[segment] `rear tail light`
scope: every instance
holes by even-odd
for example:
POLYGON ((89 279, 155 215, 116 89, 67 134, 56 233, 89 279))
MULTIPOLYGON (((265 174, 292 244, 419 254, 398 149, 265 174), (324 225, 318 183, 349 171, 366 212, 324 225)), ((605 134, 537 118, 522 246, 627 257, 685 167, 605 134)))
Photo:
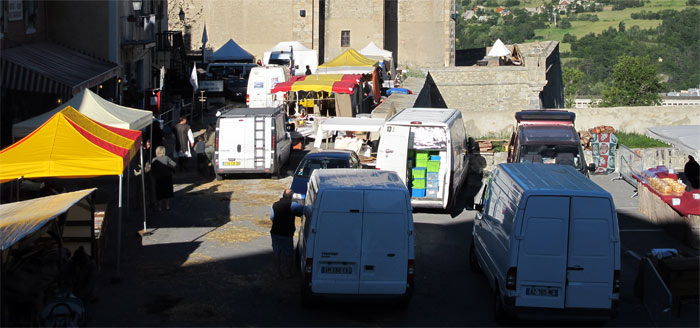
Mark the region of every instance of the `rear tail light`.
POLYGON ((276 136, 272 136, 271 147, 273 149, 275 148, 276 144, 276 136))
POLYGON ((517 268, 515 267, 511 267, 507 270, 506 277, 506 289, 511 290, 515 290, 516 288, 517 274, 517 268))
POLYGON ((305 282, 309 283, 312 281, 313 263, 313 259, 311 258, 307 258, 305 263, 304 270, 303 275, 304 273, 304 278, 305 282))
POLYGON ((249 104, 250 96, 249 94, 246 94, 246 104, 249 104))
POLYGON ((614 270, 613 285, 613 293, 618 293, 620 292, 621 278, 621 274, 620 270, 614 270))
POLYGON ((415 272, 414 264, 414 260, 408 260, 407 275, 407 285, 412 286, 413 286, 414 282, 415 272))
POLYGON ((219 137, 217 133, 215 140, 215 149, 219 149, 219 137))

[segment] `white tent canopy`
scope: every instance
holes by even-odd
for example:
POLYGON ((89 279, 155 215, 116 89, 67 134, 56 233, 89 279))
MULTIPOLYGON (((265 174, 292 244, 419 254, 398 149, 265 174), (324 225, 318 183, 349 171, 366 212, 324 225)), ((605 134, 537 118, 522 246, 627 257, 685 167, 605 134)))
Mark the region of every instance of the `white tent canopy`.
POLYGON ((646 133, 647 136, 670 144, 685 153, 692 156, 697 159, 700 159, 700 125, 679 125, 677 126, 656 126, 647 128, 646 133))
POLYGON ((14 139, 18 139, 29 134, 51 118, 55 114, 68 106, 71 106, 86 116, 100 123, 110 126, 118 128, 134 130, 141 130, 151 124, 152 118, 152 112, 148 111, 131 108, 115 104, 102 98, 88 89, 84 89, 74 97, 60 106, 50 111, 21 122, 15 123, 12 129, 12 134, 14 139))
POLYGON ((385 119, 360 118, 346 117, 334 117, 325 120, 319 124, 316 137, 314 143, 314 148, 320 148, 324 135, 326 131, 350 131, 373 132, 379 132, 385 123, 385 119))
POLYGON ((339 66, 337 67, 328 67, 318 68, 317 73, 320 74, 370 74, 374 71, 374 67, 347 66, 339 66))
POLYGON ((511 52, 504 44, 500 39, 497 39, 489 52, 487 56, 492 57, 510 56, 511 52))
POLYGON ((211 60, 215 62, 218 61, 242 61, 253 62, 254 56, 239 46, 236 42, 230 39, 226 43, 213 53, 211 60))
POLYGON ((393 55, 391 51, 385 50, 379 47, 372 41, 365 47, 359 51, 359 53, 365 56, 377 57, 381 57, 385 60, 390 61, 393 57, 393 55))

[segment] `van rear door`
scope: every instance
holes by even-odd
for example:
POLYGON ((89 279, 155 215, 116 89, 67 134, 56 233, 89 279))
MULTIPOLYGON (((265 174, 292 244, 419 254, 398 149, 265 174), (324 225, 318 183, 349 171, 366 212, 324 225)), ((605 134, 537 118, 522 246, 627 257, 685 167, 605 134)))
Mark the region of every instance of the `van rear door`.
POLYGON ((390 125, 386 125, 385 129, 382 134, 378 149, 377 160, 377 169, 395 171, 406 185, 408 144, 410 128, 409 126, 390 125))
POLYGON ((362 255, 361 260, 359 294, 402 294, 406 291, 409 237, 408 214, 406 194, 392 190, 366 190, 364 194, 364 208, 362 240, 362 255))
POLYGON ((527 199, 521 235, 515 237, 521 240, 518 254, 516 288, 518 292, 515 306, 528 307, 563 308, 565 304, 564 294, 565 290, 569 225, 569 197, 555 196, 532 196, 527 199))
POLYGON ((571 213, 567 270, 566 307, 583 308, 610 308, 612 304, 611 300, 615 265, 615 248, 614 244, 617 240, 616 230, 612 213, 613 207, 609 199, 600 197, 573 197, 571 203, 571 213))
POLYGON ((267 98, 266 96, 268 88, 267 83, 267 69, 252 69, 249 77, 249 81, 247 90, 249 102, 248 107, 253 108, 259 108, 268 107, 266 102, 267 98))
POLYGON ((350 294, 357 294, 359 286, 360 264, 362 237, 363 190, 324 190, 319 199, 321 205, 319 211, 313 258, 314 259, 312 279, 312 292, 317 293, 350 294))
POLYGON ((254 122, 253 118, 239 117, 241 118, 232 117, 230 118, 224 118, 220 119, 219 128, 219 146, 218 167, 221 169, 246 169, 254 167, 252 142, 254 122))

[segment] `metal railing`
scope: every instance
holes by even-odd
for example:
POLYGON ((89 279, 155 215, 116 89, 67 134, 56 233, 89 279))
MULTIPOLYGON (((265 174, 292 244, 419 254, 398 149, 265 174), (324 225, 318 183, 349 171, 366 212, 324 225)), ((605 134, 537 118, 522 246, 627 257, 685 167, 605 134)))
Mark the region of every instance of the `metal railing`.
MULTIPOLYGON (((619 176, 611 180, 623 180, 633 186, 636 190, 637 186, 637 179, 634 177, 641 177, 641 173, 644 169, 643 161, 643 157, 625 145, 620 144, 618 150, 618 172, 619 176)), ((633 197, 638 194, 635 190, 633 197)))
POLYGON ((673 298, 670 291, 649 258, 645 256, 642 267, 643 283, 642 301, 649 314, 652 321, 658 326, 662 325, 670 320, 671 311, 673 303, 673 298))
POLYGON ((136 16, 123 16, 121 17, 124 23, 122 26, 122 44, 144 44, 155 43, 155 34, 157 22, 153 13, 148 15, 136 16))

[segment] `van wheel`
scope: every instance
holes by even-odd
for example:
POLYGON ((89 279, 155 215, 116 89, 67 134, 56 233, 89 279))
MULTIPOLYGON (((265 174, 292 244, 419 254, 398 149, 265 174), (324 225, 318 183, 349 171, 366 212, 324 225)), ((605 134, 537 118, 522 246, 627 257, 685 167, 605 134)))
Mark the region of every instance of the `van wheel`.
POLYGON ((506 311, 503 305, 502 299, 499 292, 499 288, 496 283, 494 294, 494 302, 493 306, 494 318, 497 323, 502 324, 507 324, 511 323, 514 319, 514 317, 506 311))
POLYGON ((474 241, 472 240, 469 252, 469 265, 472 272, 477 273, 482 273, 482 270, 478 261, 477 255, 476 254, 474 241))

